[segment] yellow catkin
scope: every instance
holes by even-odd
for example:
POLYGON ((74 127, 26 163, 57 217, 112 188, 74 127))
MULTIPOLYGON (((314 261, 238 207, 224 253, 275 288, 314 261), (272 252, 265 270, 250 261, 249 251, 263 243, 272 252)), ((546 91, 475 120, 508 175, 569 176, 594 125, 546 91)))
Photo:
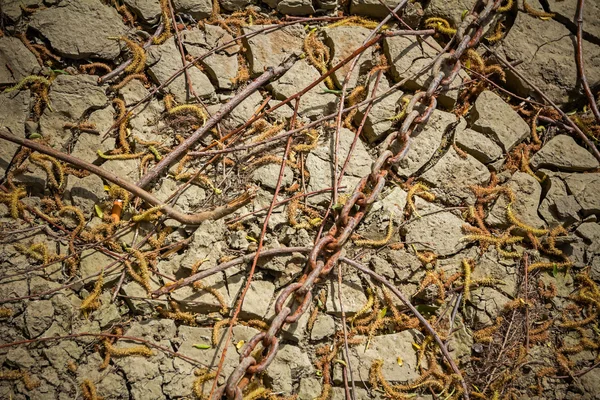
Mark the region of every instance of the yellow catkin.
POLYGON ((374 293, 372 289, 371 288, 367 288, 366 293, 367 291, 367 301, 355 315, 348 320, 352 323, 360 317, 366 314, 372 309, 374 302, 374 293))
POLYGON ((438 32, 450 36, 456 34, 456 29, 452 28, 447 20, 442 18, 436 17, 425 19, 424 23, 425 27, 434 29, 438 32))
POLYGON ((213 329, 212 336, 212 340, 213 346, 217 347, 220 339, 220 331, 223 326, 229 324, 230 320, 229 318, 226 318, 222 320, 215 323, 213 329))
MULTIPOLYGON (((376 28, 378 24, 378 22, 371 20, 358 16, 350 16, 352 17, 345 18, 341 20, 328 25, 325 28, 331 29, 340 26, 361 26, 372 30, 376 28)), ((385 24, 381 29, 386 29, 389 27, 385 24)))
POLYGON ((476 342, 483 343, 491 343, 493 339, 492 340, 492 336, 501 326, 503 321, 503 317, 497 317, 495 324, 492 325, 474 332, 473 337, 476 342))
POLYGON ((13 310, 10 309, 5 307, 0 307, 0 318, 7 318, 11 317, 14 313, 13 310))
POLYGON ((17 91, 22 89, 27 86, 33 84, 41 84, 45 86, 50 86, 50 82, 47 78, 40 76, 35 75, 31 75, 23 78, 15 85, 4 90, 4 93, 9 93, 13 91, 17 91))
POLYGON ((163 26, 163 31, 160 35, 153 39, 153 44, 158 45, 163 43, 172 36, 171 31, 172 23, 171 19, 169 6, 168 1, 170 0, 160 0, 161 15, 161 19, 163 26))
POLYGON ((118 348, 114 347, 112 343, 108 340, 104 342, 105 350, 113 357, 123 357, 135 355, 146 357, 150 357, 154 355, 154 354, 150 348, 144 345, 139 345, 123 348, 118 348))
POLYGON ((383 239, 379 240, 373 240, 363 239, 354 241, 355 245, 360 246, 380 247, 383 246, 389 242, 392 236, 393 232, 393 214, 391 212, 388 226, 386 235, 383 239))
POLYGON ((118 83, 110 87, 113 91, 117 91, 121 89, 127 85, 127 84, 133 80, 137 80, 141 81, 145 84, 149 83, 148 82, 148 79, 145 74, 141 73, 136 73, 134 74, 128 75, 122 80, 118 83))
POLYGON ((187 312, 182 312, 178 304, 174 301, 170 301, 169 303, 173 311, 169 311, 160 306, 156 307, 157 311, 165 318, 174 319, 172 320, 184 322, 192 327, 197 325, 196 321, 196 317, 194 314, 187 312))
MULTIPOLYGON (((316 37, 316 29, 313 29, 306 35, 303 46, 303 50, 306 54, 307 59, 311 65, 312 65, 323 75, 328 72, 328 64, 330 60, 330 50, 316 37)), ((323 81, 329 89, 335 89, 335 85, 330 75, 323 81)))
POLYGON ((165 205, 163 205, 159 206, 153 207, 147 210, 140 214, 133 216, 132 219, 135 222, 139 222, 144 221, 149 222, 157 220, 162 214, 160 211, 164 206, 165 205))
POLYGON ((319 135, 316 130, 310 130, 306 131, 301 132, 310 140, 307 144, 297 144, 292 147, 293 151, 298 152, 309 152, 317 147, 318 143, 319 135))
POLYGON ((471 273, 472 271, 472 260, 464 259, 462 260, 463 274, 463 309, 465 306, 467 301, 470 300, 471 273))
POLYGON ((490 36, 486 36, 485 38, 490 44, 496 43, 501 40, 504 34, 504 25, 502 21, 498 21, 494 29, 494 31, 490 36))
POLYGON ((0 192, 0 203, 6 204, 9 208, 10 216, 14 219, 18 219, 20 216, 24 207, 20 201, 20 199, 25 197, 28 194, 24 188, 15 188, 12 192, 6 193, 0 192))
POLYGON ((130 117, 127 111, 125 103, 122 99, 117 98, 113 99, 113 104, 117 107, 119 114, 117 118, 120 122, 118 128, 118 135, 117 137, 119 146, 125 154, 131 153, 131 148, 127 140, 128 131, 127 127, 129 122, 130 117))
POLYGON ((435 200, 435 195, 429 192, 429 188, 423 183, 418 182, 411 186, 407 193, 407 200, 406 202, 409 212, 414 212, 419 218, 420 216, 418 213, 414 201, 414 197, 416 193, 421 197, 430 202, 435 200))
POLYGON ((498 7, 496 11, 499 13, 507 12, 511 10, 513 6, 513 0, 509 0, 502 6, 498 7))
POLYGON ((221 307, 220 313, 224 315, 228 314, 229 308, 222 294, 216 289, 212 287, 204 285, 204 283, 200 281, 196 281, 193 285, 194 288, 198 290, 203 290, 207 292, 213 296, 218 302, 221 307))
POLYGON ((104 63, 98 62, 94 62, 92 63, 84 64, 79 66, 79 70, 84 73, 88 73, 95 74, 97 68, 98 69, 99 68, 104 70, 107 72, 111 72, 112 68, 106 64, 104 63))
POLYGON ((537 17, 541 19, 550 19, 554 17, 556 15, 553 13, 548 13, 541 11, 537 10, 531 6, 527 3, 527 0, 523 0, 523 7, 527 14, 537 17))
POLYGON ((34 153, 30 155, 29 160, 36 165, 42 168, 46 172, 49 186, 59 190, 63 186, 64 182, 64 166, 57 160, 53 157, 43 154, 34 153))
POLYGON ((145 51, 142 46, 132 40, 122 36, 116 39, 123 41, 127 46, 131 52, 133 56, 132 62, 126 67, 125 72, 133 74, 138 74, 144 70, 146 61, 146 55, 145 51))
POLYGON ((83 300, 80 306, 80 310, 87 316, 88 313, 97 309, 100 307, 99 297, 104 283, 103 277, 104 273, 104 270, 102 270, 95 283, 94 288, 90 294, 83 300))
POLYGON ((99 400, 102 398, 98 396, 96 387, 92 381, 88 379, 85 379, 81 382, 80 387, 82 391, 82 396, 84 400, 99 400))
POLYGON ((175 115, 190 114, 196 117, 200 120, 202 120, 202 124, 206 123, 207 116, 204 110, 200 107, 196 105, 188 104, 182 104, 184 105, 172 106, 168 109, 168 115, 175 115))
POLYGON ((124 189, 116 185, 111 185, 108 193, 111 200, 121 200, 123 203, 121 208, 125 209, 129 203, 130 198, 130 194, 124 189))
POLYGON ((137 159, 142 157, 147 153, 143 152, 130 154, 106 154, 102 151, 101 150, 97 150, 97 154, 100 158, 108 160, 124 160, 137 159))
POLYGON ((212 371, 212 372, 207 368, 202 368, 195 371, 194 374, 198 377, 194 380, 193 387, 193 393, 196 398, 204 400, 205 398, 203 391, 203 383, 212 380, 216 377, 216 372, 212 371))

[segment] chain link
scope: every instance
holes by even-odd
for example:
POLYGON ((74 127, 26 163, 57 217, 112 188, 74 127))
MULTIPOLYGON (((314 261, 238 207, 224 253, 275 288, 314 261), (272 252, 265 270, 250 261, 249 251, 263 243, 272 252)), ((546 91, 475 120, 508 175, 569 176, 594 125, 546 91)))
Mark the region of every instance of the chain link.
POLYGON ((383 143, 383 151, 374 163, 370 174, 362 178, 342 208, 334 224, 324 236, 318 240, 308 257, 308 273, 303 276, 299 282, 293 283, 280 292, 275 304, 276 315, 272 321, 268 330, 257 334, 245 344, 240 353, 240 362, 226 382, 213 393, 212 400, 219 400, 225 395, 227 399, 242 400, 242 391, 250 381, 253 375, 264 371, 274 359, 279 346, 277 335, 285 324, 291 324, 298 321, 311 304, 313 287, 322 278, 328 275, 339 259, 342 249, 371 206, 379 197, 386 184, 386 178, 390 169, 404 158, 410 146, 410 136, 417 126, 427 123, 433 112, 437 107, 437 97, 441 88, 446 87, 453 82, 461 69, 460 58, 467 49, 475 47, 481 39, 484 27, 500 4, 502 0, 487 0, 481 13, 473 12, 465 16, 455 35, 456 47, 438 56, 432 66, 430 74, 430 83, 426 91, 421 91, 414 94, 406 107, 406 116, 399 130, 389 135, 383 143), (394 153, 391 149, 396 147, 400 148, 394 153), (294 304, 294 309, 290 308, 287 304, 294 304), (417 105, 422 106, 420 111, 416 109, 417 105), (256 349, 260 342, 262 349, 256 349), (260 357, 260 362, 254 357, 260 357))

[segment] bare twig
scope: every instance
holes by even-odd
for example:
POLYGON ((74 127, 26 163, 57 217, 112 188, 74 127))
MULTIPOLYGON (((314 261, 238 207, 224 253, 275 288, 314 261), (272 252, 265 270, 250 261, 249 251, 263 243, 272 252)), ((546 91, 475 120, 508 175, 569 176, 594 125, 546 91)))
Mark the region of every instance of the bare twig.
POLYGON ((343 298, 342 291, 342 274, 341 263, 338 263, 338 299, 340 307, 342 319, 342 324, 344 339, 344 350, 343 354, 346 365, 344 367, 344 371, 348 370, 348 375, 349 375, 352 387, 352 394, 349 393, 348 381, 348 377, 344 373, 344 383, 346 395, 346 400, 353 399, 351 400, 356 400, 356 388, 355 383, 353 378, 352 367, 350 361, 348 343, 348 339, 346 323, 346 315, 344 310, 342 298, 343 298))
POLYGON ((600 113, 594 96, 589 86, 585 72, 583 56, 583 40, 582 36, 583 28, 583 18, 584 0, 578 0, 576 17, 577 25, 577 32, 576 37, 577 41, 576 52, 576 62, 580 79, 592 111, 598 123, 600 123, 600 113))

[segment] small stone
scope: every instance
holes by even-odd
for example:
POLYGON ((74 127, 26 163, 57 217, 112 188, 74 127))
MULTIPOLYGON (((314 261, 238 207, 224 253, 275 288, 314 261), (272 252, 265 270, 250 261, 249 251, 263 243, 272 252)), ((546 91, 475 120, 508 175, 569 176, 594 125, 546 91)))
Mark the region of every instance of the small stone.
MULTIPOLYGON (((384 52, 390 65, 390 70, 393 77, 396 82, 406 79, 408 80, 402 86, 411 91, 422 90, 426 90, 433 78, 430 73, 418 74, 416 73, 431 63, 433 59, 442 49, 423 44, 413 36, 397 36, 395 37, 386 37, 384 40, 384 52)), ((462 71, 457 74, 455 79, 447 86, 452 89, 443 90, 437 98, 440 105, 449 108, 453 107, 458 96, 458 90, 455 88, 462 84, 463 80, 468 79, 467 75, 462 71)))
MULTIPOLYGON (((392 93, 372 103, 371 109, 364 124, 363 133, 366 139, 371 143, 377 140, 386 134, 393 126, 393 121, 390 120, 398 113, 398 103, 404 92, 395 89, 392 93)), ((380 79, 375 96, 379 96, 388 91, 391 86, 386 76, 384 74, 380 79)), ((355 124, 359 125, 364 117, 367 105, 359 107, 354 119, 355 124)), ((369 77, 367 92, 370 96, 374 88, 376 80, 376 74, 369 77)))
POLYGON ((126 34, 127 27, 123 24, 122 19, 115 9, 104 4, 98 0, 78 0, 80 1, 64 2, 60 6, 46 8, 34 13, 29 24, 30 27, 40 32, 50 43, 53 49, 61 56, 73 59, 81 59, 96 58, 112 60, 119 56, 121 49, 117 41, 108 38, 126 34))
POLYGON ((441 145, 442 138, 444 134, 451 125, 456 122, 456 117, 452 114, 443 111, 435 110, 432 114, 427 124, 420 124, 411 137, 410 146, 405 158, 401 160, 397 168, 397 173, 402 177, 409 177, 415 173, 431 159, 441 145))
MULTIPOLYGON (((261 184, 264 188, 275 190, 280 172, 281 165, 272 163, 270 164, 264 165, 257 168, 252 172, 252 180, 257 183, 261 184)), ((281 182, 281 187, 284 188, 289 186, 292 184, 294 175, 292 169, 285 165, 283 178, 281 182)))
POLYGON ((223 8, 228 11, 237 11, 242 10, 252 3, 251 2, 250 0, 221 0, 220 3, 223 8))
MULTIPOLYGON (((204 290, 197 290, 188 286, 180 289, 172 293, 172 299, 186 306, 184 311, 205 314, 222 310, 222 305, 214 295, 204 290)), ((244 284, 244 277, 240 274, 228 277, 226 284, 221 274, 215 274, 203 279, 202 282, 205 287, 209 287, 219 292, 222 297, 225 306, 229 308, 234 307, 237 296, 244 284)), ((261 312, 263 305, 258 299, 256 303, 252 302, 249 303, 247 298, 244 303, 245 307, 250 310, 243 315, 250 315, 248 313, 261 312)))
POLYGON ((595 242, 596 241, 600 241, 600 224, 592 222, 584 222, 576 229, 575 233, 579 236, 583 238, 589 243, 595 242))
MULTIPOLYGON (((382 19, 389 15, 390 12, 388 8, 393 9, 398 5, 398 2, 394 0, 383 0, 383 2, 379 2, 378 0, 352 0, 350 7, 350 14, 362 15, 382 19)), ((415 29, 418 23, 412 15, 416 13, 421 15, 424 13, 421 7, 409 2, 402 11, 403 20, 408 13, 411 17, 410 20, 405 22, 415 29)))
POLYGON ((118 307, 114 303, 110 303, 105 307, 101 307, 95 314, 95 318, 99 321, 101 329, 105 329, 113 325, 118 322, 121 318, 118 307))
POLYGON ((482 133, 496 141, 501 145, 504 151, 509 152, 517 144, 526 138, 530 133, 530 129, 527 123, 500 97, 496 94, 490 91, 484 91, 479 95, 471 112, 471 128, 482 133))
MULTIPOLYGON (((307 60, 302 59, 298 61, 278 80, 269 84, 268 87, 272 91, 275 98, 283 100, 302 90, 316 80, 321 76, 315 67, 309 64, 307 60)), ((325 84, 321 82, 301 97, 298 112, 301 116, 312 119, 334 112, 337 98, 333 93, 323 93, 327 88, 325 84)))
POLYGON ((446 19, 451 25, 455 27, 459 26, 463 19, 465 10, 471 10, 476 3, 476 0, 457 0, 450 2, 443 0, 431 0, 427 5, 425 12, 425 18, 432 17, 438 17, 446 19))
POLYGON ((198 20, 202 20, 209 17, 212 12, 212 4, 211 0, 173 0, 173 5, 177 13, 183 13, 191 15, 194 19, 198 20))
POLYGON ((510 299, 495 289, 487 287, 479 288, 472 291, 470 300, 474 307, 467 308, 467 316, 471 318, 475 324, 479 324, 481 326, 488 326, 494 323, 496 317, 502 312, 504 307, 510 300, 510 299))
MULTIPOLYGON (((346 316, 349 317, 360 311, 367 301, 367 298, 361 285, 360 281, 356 275, 344 275, 342 283, 342 296, 341 294, 343 308, 346 316)), ((339 287, 336 278, 335 282, 332 280, 327 283, 327 300, 325 305, 327 313, 329 313, 335 316, 341 317, 340 301, 339 296, 339 287)))
POLYGON ((530 163, 533 169, 546 168, 554 168, 565 171, 583 171, 598 168, 599 163, 593 155, 585 149, 577 144, 573 138, 567 135, 557 135, 545 144, 531 159, 530 163))
POLYGON ((107 160, 102 164, 101 168, 112 174, 114 174, 120 177, 128 180, 133 183, 137 181, 140 177, 139 162, 141 161, 138 159, 122 160, 114 159, 116 160, 107 160))
POLYGON ((318 398, 321 393, 322 389, 321 387, 321 383, 318 379, 310 377, 300 378, 300 386, 298 392, 298 400, 313 400, 316 398, 318 398))
MULTIPOLYGON (((20 138, 25 138, 25 132, 24 124, 29 114, 30 98, 27 92, 23 91, 18 93, 0 93, 0 129, 4 130, 8 129, 10 133, 20 138)), ((4 176, 7 168, 19 147, 18 145, 7 141, 3 141, 0 147, 0 176, 4 176)))
MULTIPOLYGON (((516 13, 514 23, 498 46, 498 52, 510 62, 517 60, 524 61, 514 68, 551 100, 559 105, 569 103, 584 95, 577 69, 574 54, 574 47, 575 35, 569 26, 557 19, 544 20, 524 12, 516 13)), ((600 82, 600 47, 596 44, 586 40, 584 35, 582 47, 588 50, 583 51, 583 63, 587 79, 590 87, 597 87, 600 82)), ((506 80, 508 89, 522 96, 532 95, 538 97, 530 85, 508 70, 506 80)), ((596 2, 592 2, 584 11, 586 31, 593 32, 598 30, 597 25, 598 13, 592 14, 596 2)), ((571 7, 569 11, 557 14, 570 18, 575 14, 575 4, 565 4, 564 7, 571 7)), ((531 6, 538 10, 542 10, 541 1, 530 1, 531 6)), ((550 1, 552 9, 561 7, 561 1, 550 1)))
POLYGON ((36 300, 29 304, 25 312, 25 321, 28 333, 30 338, 36 338, 48 328, 49 328, 52 323, 54 315, 54 308, 51 300, 36 300))
POLYGON ((152 25, 157 23, 161 14, 160 3, 152 0, 123 0, 124 4, 138 16, 147 24, 152 25))
MULTIPOLYGON (((159 46, 152 46, 147 52, 147 64, 150 76, 159 84, 163 83, 181 68, 181 56, 173 38, 169 38, 166 42, 159 46)), ((215 90, 207 76, 197 68, 189 68, 188 73, 194 90, 198 96, 205 97, 213 95, 215 90)), ((188 90, 188 86, 185 75, 181 74, 164 89, 173 95, 178 102, 184 103, 192 97, 188 90)))
POLYGON ((254 113, 260 106, 264 100, 259 92, 255 92, 245 99, 233 110, 225 117, 222 124, 225 129, 232 130, 244 124, 252 117, 254 113))
POLYGON ((587 174, 569 174, 564 180, 568 190, 575 198, 581 207, 583 215, 586 216, 592 214, 600 214, 600 173, 589 173, 587 174))
POLYGON ((544 198, 540 203, 538 210, 539 215, 543 218, 550 227, 554 227, 560 225, 567 227, 573 223, 580 220, 579 214, 581 207, 577 202, 574 196, 568 194, 565 184, 561 178, 557 176, 553 176, 553 172, 546 170, 541 170, 537 173, 543 177, 543 181, 546 194, 544 198), (561 212, 558 211, 557 204, 560 204, 561 212), (576 217, 575 221, 572 220, 576 217))
POLYGON ((395 275, 394 270, 390 264, 386 260, 382 258, 377 256, 373 256, 370 260, 370 267, 378 274, 383 276, 387 278, 393 279, 395 275))
MULTIPOLYGON (((303 27, 299 25, 293 25, 265 33, 248 38, 244 37, 242 40, 247 51, 247 57, 249 61, 251 74, 253 76, 261 74, 268 68, 277 66, 290 56, 294 54, 298 55, 302 54, 303 42, 305 31, 303 27)), ((246 35, 269 27, 264 25, 242 26, 242 34, 246 35)))
POLYGON ((11 348, 6 355, 6 360, 12 364, 20 368, 29 369, 38 364, 38 363, 28 350, 22 347, 17 347, 15 348, 11 348))
POLYGON ((277 5, 277 9, 281 14, 290 15, 307 15, 314 14, 315 10, 312 4, 312 0, 281 0, 277 5))
MULTIPOLYGON (((361 377, 368 377, 370 368, 375 360, 383 360, 383 364, 381 369, 383 378, 387 381, 391 383, 411 381, 419 377, 416 352, 412 345, 415 340, 417 333, 412 330, 406 330, 400 333, 385 335, 375 336, 371 339, 367 348, 363 345, 350 347, 350 358, 348 362, 354 368, 353 379, 358 385, 361 381, 361 377)), ((342 379, 341 369, 339 365, 334 365, 334 382, 341 383, 342 379)), ((364 338, 366 344, 367 338, 364 338)))
POLYGON ((11 2, 7 1, 2 3, 2 13, 13 21, 17 21, 21 17, 23 13, 22 7, 33 7, 33 8, 41 6, 45 3, 49 5, 52 0, 43 2, 42 0, 22 0, 18 2, 11 2))
POLYGON ((54 112, 60 113, 74 120, 81 118, 84 113, 90 109, 103 107, 108 101, 103 89, 97 85, 96 78, 90 75, 68 75, 60 74, 52 83, 49 98, 54 112))
POLYGON ((502 155, 502 149, 493 141, 481 133, 470 129, 465 129, 457 132, 456 131, 455 144, 482 163, 487 164, 499 159, 502 155))
MULTIPOLYGON (((110 264, 115 261, 113 258, 95 249, 87 249, 82 251, 80 258, 80 267, 79 269, 81 277, 85 279, 98 274, 106 267, 110 264)), ((106 288, 113 284, 115 279, 120 276, 120 272, 113 272, 104 276, 104 284, 106 288)))
POLYGON ((453 147, 450 147, 444 156, 431 168, 426 171, 421 177, 424 181, 444 191, 447 196, 465 199, 472 197, 471 186, 484 184, 490 180, 490 173, 486 167, 475 158, 467 154, 466 158, 460 157, 453 147))
MULTIPOLYGON (((467 243, 461 240, 464 235, 462 229, 465 222, 461 219, 450 212, 439 212, 439 213, 423 216, 417 219, 405 228, 406 232, 405 240, 411 243, 415 243, 416 250, 429 250, 434 252, 439 256, 446 256, 454 254, 465 248, 467 243)), ((441 208, 431 204, 430 211, 441 210, 441 208)))
POLYGON ((252 281, 244 299, 244 302, 240 314, 241 318, 254 319, 256 318, 261 319, 266 315, 270 303, 274 296, 275 288, 271 282, 267 281, 252 281))
POLYGON ((37 75, 41 69, 34 54, 29 51, 22 42, 22 41, 15 37, 0 37, 0 84, 4 85, 9 84, 14 84, 18 82, 23 78, 30 75, 37 75))
MULTIPOLYGON (((537 211, 540 204, 542 189, 538 181, 530 175, 523 172, 517 171, 506 184, 512 191, 516 198, 515 202, 510 206, 515 217, 526 224, 535 228, 541 228, 545 226, 544 222, 538 215, 537 211)), ((509 203, 505 196, 501 195, 496 201, 486 219, 487 223, 495 227, 509 227, 512 223, 508 220, 506 210, 509 203)))
POLYGON ((322 339, 328 337, 332 336, 335 332, 335 320, 330 316, 326 314, 319 314, 313 326, 311 333, 311 340, 317 341, 322 339))
MULTIPOLYGON (((339 27, 329 28, 324 30, 325 38, 325 43, 331 50, 331 65, 336 65, 341 61, 348 57, 356 50, 361 47, 363 43, 371 33, 371 30, 363 27, 349 26, 337 26, 339 27)), ((362 53, 349 79, 347 87, 349 89, 354 88, 357 84, 359 76, 366 74, 373 66, 372 59, 373 51, 372 46, 362 53)), ((341 88, 345 78, 350 68, 351 63, 348 63, 333 73, 333 78, 337 86, 341 88)))
POLYGON ((287 394, 291 394, 292 390, 293 379, 297 379, 300 375, 308 376, 312 374, 313 368, 307 353, 298 347, 286 344, 280 345, 276 356, 271 364, 265 372, 265 378, 272 388, 273 392, 283 392, 287 394))
POLYGON ((73 205, 81 209, 84 213, 84 215, 90 216, 94 211, 94 205, 100 204, 101 199, 105 198, 104 184, 101 178, 96 175, 91 174, 81 179, 75 176, 69 176, 67 184, 65 187, 65 193, 71 201, 73 205))
MULTIPOLYGON (((333 135, 309 153, 306 159, 306 168, 310 174, 310 179, 307 190, 310 192, 328 188, 332 186, 333 173, 332 168, 334 158, 331 150, 334 145, 334 140, 333 135)), ((371 169, 370 167, 372 160, 364 145, 359 139, 353 152, 345 172, 341 185, 346 187, 347 192, 352 190, 359 179, 370 173, 371 169)), ((339 173, 350 150, 351 145, 354 138, 354 133, 345 128, 341 128, 339 135, 338 172, 339 173)), ((330 197, 331 193, 324 193, 310 197, 310 201, 317 204, 328 201, 330 197)))

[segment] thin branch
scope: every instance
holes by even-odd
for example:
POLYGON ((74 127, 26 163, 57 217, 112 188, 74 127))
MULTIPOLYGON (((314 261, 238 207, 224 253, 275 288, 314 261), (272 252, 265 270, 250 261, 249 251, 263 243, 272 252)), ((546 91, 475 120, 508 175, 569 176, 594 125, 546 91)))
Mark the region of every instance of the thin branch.
POLYGON ((576 37, 577 41, 576 52, 576 63, 580 79, 592 111, 598 123, 600 123, 600 113, 596 102, 587 80, 585 73, 583 55, 583 40, 582 36, 583 28, 583 18, 584 0, 578 0, 576 17, 577 23, 577 32, 576 37))

